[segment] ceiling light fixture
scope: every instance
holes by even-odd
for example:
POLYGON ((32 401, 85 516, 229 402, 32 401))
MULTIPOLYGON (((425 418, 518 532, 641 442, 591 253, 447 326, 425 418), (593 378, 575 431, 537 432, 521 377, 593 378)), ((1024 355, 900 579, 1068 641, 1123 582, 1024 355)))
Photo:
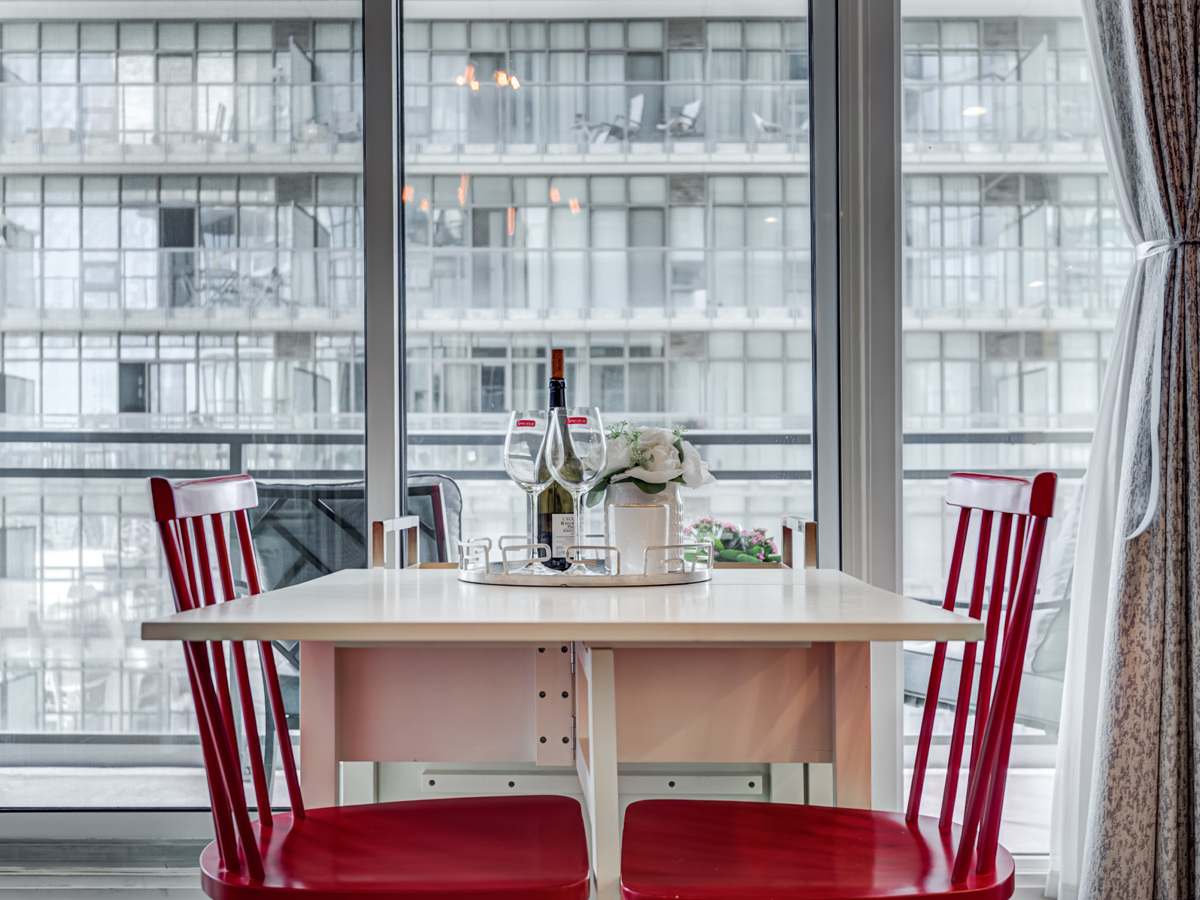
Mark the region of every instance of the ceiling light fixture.
POLYGON ((979 117, 985 115, 988 111, 986 107, 982 106, 971 106, 963 109, 963 116, 972 117, 979 117))

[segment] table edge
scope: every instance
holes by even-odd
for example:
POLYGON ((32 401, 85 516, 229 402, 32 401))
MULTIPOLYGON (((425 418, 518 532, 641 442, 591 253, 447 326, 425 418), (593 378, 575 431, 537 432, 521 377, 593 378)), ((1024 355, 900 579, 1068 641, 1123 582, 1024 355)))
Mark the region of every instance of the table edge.
POLYGON ((928 623, 822 623, 782 624, 777 622, 688 624, 641 622, 615 625, 611 623, 330 623, 260 622, 254 623, 180 622, 172 618, 142 622, 142 640, 222 640, 245 641, 288 640, 386 644, 395 643, 446 644, 455 643, 532 643, 540 641, 576 640, 596 645, 655 645, 780 644, 847 642, 948 641, 982 641, 985 636, 985 623, 975 620, 928 623))

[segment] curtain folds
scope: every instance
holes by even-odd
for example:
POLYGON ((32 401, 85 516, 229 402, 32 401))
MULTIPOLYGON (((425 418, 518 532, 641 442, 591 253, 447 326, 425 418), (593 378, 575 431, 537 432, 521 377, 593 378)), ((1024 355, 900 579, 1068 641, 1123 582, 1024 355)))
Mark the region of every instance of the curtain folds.
POLYGON ((1071 608, 1070 637, 1053 811, 1049 895, 1064 898, 1183 898, 1200 896, 1197 855, 1200 819, 1200 710, 1193 685, 1200 670, 1200 447, 1200 190, 1198 186, 1200 103, 1200 0, 1083 0, 1110 169, 1129 236, 1134 243, 1167 241, 1166 250, 1138 259, 1122 305, 1084 489, 1071 608), (1128 540, 1151 505, 1157 512, 1146 532, 1128 540))

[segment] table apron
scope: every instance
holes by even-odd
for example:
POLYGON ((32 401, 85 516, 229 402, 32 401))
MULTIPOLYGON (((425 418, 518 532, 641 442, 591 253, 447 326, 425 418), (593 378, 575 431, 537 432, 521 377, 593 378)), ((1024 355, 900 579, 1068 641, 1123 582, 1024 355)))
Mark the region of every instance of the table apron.
MULTIPOLYGON (((572 765, 579 746, 587 744, 587 646, 577 643, 578 654, 563 651, 571 642, 517 645, 403 646, 303 642, 301 653, 301 722, 325 724, 300 730, 305 797, 315 806, 336 803, 337 764, 343 761, 531 762, 541 765, 572 765)), ((869 645, 818 643, 805 646, 607 648, 613 650, 617 759, 623 763, 835 763, 844 803, 869 804, 869 645), (866 781, 865 803, 857 787, 866 781)))

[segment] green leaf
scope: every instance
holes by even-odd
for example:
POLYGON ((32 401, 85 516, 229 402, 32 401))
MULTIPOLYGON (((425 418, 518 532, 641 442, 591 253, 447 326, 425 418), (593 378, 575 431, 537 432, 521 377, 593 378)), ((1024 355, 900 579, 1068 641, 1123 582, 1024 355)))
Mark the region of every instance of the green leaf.
POLYGON ((766 561, 771 562, 781 562, 781 555, 777 554, 771 554, 766 557, 766 561))
POLYGON ((724 551, 726 549, 724 545, 720 539, 714 538, 712 544, 713 542, 714 549, 718 552, 724 551))
POLYGON ((649 494, 656 494, 661 492, 666 489, 666 483, 649 483, 636 478, 630 478, 625 481, 635 484, 642 492, 649 494))
POLYGON ((718 558, 723 561, 735 562, 739 560, 739 556, 742 556, 741 552, 736 550, 723 550, 718 553, 718 558))
POLYGON ((590 490, 586 496, 586 506, 590 508, 597 506, 604 498, 609 482, 611 476, 606 476, 590 490))
POLYGON ((760 561, 757 557, 746 553, 740 553, 736 559, 737 562, 746 563, 756 563, 760 561))

